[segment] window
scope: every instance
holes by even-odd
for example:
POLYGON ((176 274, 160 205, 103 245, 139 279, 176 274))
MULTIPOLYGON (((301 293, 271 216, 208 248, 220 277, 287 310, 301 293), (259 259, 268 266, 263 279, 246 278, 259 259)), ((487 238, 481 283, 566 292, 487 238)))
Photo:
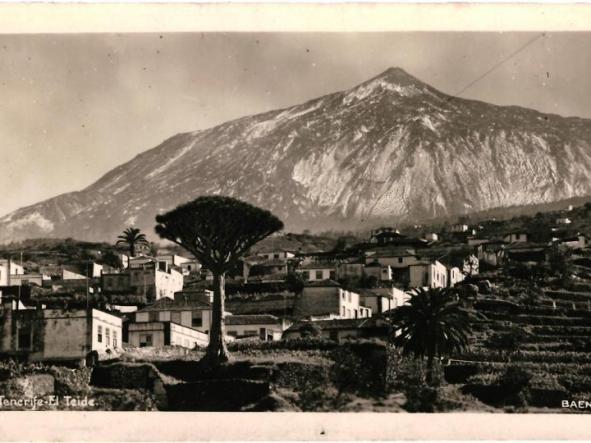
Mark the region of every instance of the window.
POLYGON ((102 343, 103 334, 103 330, 101 325, 98 325, 97 328, 97 339, 98 343, 102 343))
POLYGON ((345 317, 346 315, 345 307, 343 306, 341 309, 341 313, 342 317, 345 317))
POLYGON ((151 322, 155 322, 159 321, 159 312, 157 311, 150 311, 149 314, 149 321, 151 322))
POLYGON ((140 335, 140 347, 145 347, 152 346, 153 341, 152 340, 152 334, 144 334, 140 335))
POLYGON ((113 337, 113 348, 115 348, 115 350, 118 346, 118 338, 117 331, 115 330, 113 330, 112 339, 113 337))
POLYGON ((26 327, 22 328, 20 328, 18 332, 18 345, 19 349, 30 349, 31 345, 31 332, 30 328, 26 327))
POLYGON ((280 257, 279 253, 275 253, 274 256, 275 259, 281 258, 280 257))
POLYGON ((318 280, 322 280, 323 278, 323 272, 322 270, 319 270, 315 271, 315 279, 318 280))
POLYGON ((105 332, 106 346, 110 346, 110 330, 109 328, 105 328, 105 332))
POLYGON ((245 330, 243 335, 247 337, 258 336, 258 331, 256 330, 245 330))
POLYGON ((398 263, 403 263, 404 260, 403 257, 398 257, 398 263))
POLYGON ((202 316, 202 312, 200 311, 193 311, 192 314, 192 327, 199 328, 203 326, 202 316))
POLYGON ((329 278, 334 280, 336 278, 336 274, 334 270, 333 272, 332 269, 329 274, 329 278))

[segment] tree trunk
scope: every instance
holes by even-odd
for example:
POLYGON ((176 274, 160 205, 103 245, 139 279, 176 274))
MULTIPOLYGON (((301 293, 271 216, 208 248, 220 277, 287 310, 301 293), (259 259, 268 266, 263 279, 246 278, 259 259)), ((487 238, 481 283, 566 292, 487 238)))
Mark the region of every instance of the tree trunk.
POLYGON ((212 310, 212 322, 210 326, 210 331, 209 344, 207 348, 205 359, 209 365, 215 367, 229 360, 229 353, 225 341, 225 323, 224 319, 225 303, 225 277, 224 273, 214 273, 214 296, 212 310))
POLYGON ((426 377, 426 383, 430 386, 433 382, 433 374, 434 360, 434 356, 430 354, 427 358, 426 377))

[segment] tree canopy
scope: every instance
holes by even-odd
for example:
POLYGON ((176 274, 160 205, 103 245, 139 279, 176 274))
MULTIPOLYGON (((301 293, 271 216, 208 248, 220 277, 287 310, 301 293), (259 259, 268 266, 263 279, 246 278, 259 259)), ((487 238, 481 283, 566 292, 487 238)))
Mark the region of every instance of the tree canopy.
POLYGON ((118 236, 118 240, 116 243, 117 245, 122 244, 128 245, 131 257, 135 256, 136 245, 142 244, 147 246, 148 242, 144 233, 143 234, 139 228, 129 227, 124 230, 122 234, 118 236))
POLYGON ((419 358, 427 357, 428 361, 427 374, 427 382, 431 381, 432 364, 434 358, 450 354, 464 350, 468 345, 471 332, 471 314, 460 306, 456 292, 449 288, 417 288, 406 305, 401 306, 395 309, 390 316, 391 321, 400 333, 393 339, 395 344, 400 346, 404 354, 411 354, 419 358))
POLYGON ((283 223, 269 211, 254 206, 242 201, 230 197, 214 196, 204 196, 182 205, 166 213, 157 216, 155 231, 161 237, 169 240, 183 247, 195 255, 205 267, 213 272, 224 272, 246 253, 252 246, 269 235, 283 228, 283 223))

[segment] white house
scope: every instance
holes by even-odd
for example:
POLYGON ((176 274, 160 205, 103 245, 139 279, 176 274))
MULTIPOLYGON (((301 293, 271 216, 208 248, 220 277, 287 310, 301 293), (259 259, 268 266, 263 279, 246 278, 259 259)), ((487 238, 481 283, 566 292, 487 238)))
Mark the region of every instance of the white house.
POLYGON ((378 281, 388 281, 392 280, 392 270, 391 266, 382 264, 377 260, 368 264, 364 267, 364 271, 365 275, 373 277, 378 281))
POLYGON ((434 242, 438 241, 439 239, 439 237, 437 233, 426 233, 424 236, 424 237, 427 241, 434 242))
POLYGON ((370 263, 376 261, 385 266, 389 266, 396 269, 405 268, 419 262, 419 260, 414 249, 399 248, 389 251, 378 252, 366 254, 366 263, 370 263))
POLYGON ((469 230, 469 226, 465 224, 455 224, 450 227, 450 232, 457 233, 463 233, 468 231, 469 230))
POLYGON ((409 287, 438 287, 443 288, 448 286, 447 273, 447 269, 443 264, 436 260, 433 261, 420 263, 409 266, 409 287))
POLYGON ((562 225, 571 224, 572 222, 569 218, 563 217, 565 218, 559 218, 556 220, 556 224, 562 225))
POLYGON ((0 259, 0 286, 7 286, 11 285, 11 276, 16 276, 24 274, 25 272, 23 267, 12 260, 6 259, 0 259))
POLYGON ((294 253, 290 251, 278 250, 274 250, 276 251, 263 252, 257 253, 258 256, 262 256, 266 257, 267 260, 280 259, 287 260, 285 259, 290 259, 295 257, 294 253))
POLYGON ((338 283, 330 280, 326 281, 314 282, 306 284, 302 292, 295 301, 294 310, 295 314, 301 317, 328 318, 359 318, 371 316, 371 309, 361 305, 360 300, 360 294, 356 292, 343 289, 338 283))
POLYGON ((316 281, 329 280, 334 280, 336 277, 336 271, 337 265, 334 263, 314 262, 300 266, 297 270, 303 276, 304 280, 312 282, 316 281))
POLYGON ((410 297, 409 294, 397 288, 391 287, 393 288, 385 288, 363 289, 359 290, 362 305, 371 309, 372 314, 380 314, 400 306, 406 303, 410 297))
POLYGON ((243 338, 256 337, 263 341, 274 341, 281 340, 283 333, 291 324, 273 315, 226 315, 225 320, 226 334, 237 339, 243 338))
POLYGON ((29 361, 64 361, 91 362, 121 348, 122 328, 122 322, 121 318, 111 313, 95 309, 82 310, 46 309, 30 309, 14 311, 11 305, 11 301, 3 299, 0 314, 2 328, 0 335, 0 352, 5 354, 23 357, 29 361))

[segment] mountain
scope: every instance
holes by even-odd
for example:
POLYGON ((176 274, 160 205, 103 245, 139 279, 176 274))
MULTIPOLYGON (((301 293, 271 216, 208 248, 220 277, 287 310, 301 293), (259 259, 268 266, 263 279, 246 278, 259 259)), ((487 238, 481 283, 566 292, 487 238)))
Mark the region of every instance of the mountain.
POLYGON ((504 107, 448 96, 398 68, 391 68, 378 76, 348 90, 327 95, 289 108, 237 119, 209 129, 176 135, 113 170, 82 191, 65 194, 19 210, 0 218, 0 242, 33 237, 72 237, 88 240, 113 240, 125 226, 136 225, 152 235, 155 215, 200 195, 219 194, 234 196, 270 210, 281 217, 289 230, 369 227, 382 222, 391 224, 450 216, 501 207, 548 202, 591 194, 591 120, 560 117, 514 106, 504 107))

